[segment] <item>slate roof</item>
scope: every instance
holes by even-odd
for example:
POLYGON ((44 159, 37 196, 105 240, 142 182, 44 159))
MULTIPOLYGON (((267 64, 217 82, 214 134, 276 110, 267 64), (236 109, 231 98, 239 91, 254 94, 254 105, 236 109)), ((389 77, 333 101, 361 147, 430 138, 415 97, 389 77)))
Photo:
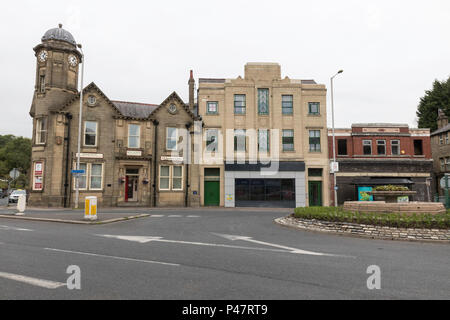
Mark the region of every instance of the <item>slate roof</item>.
POLYGON ((66 30, 62 28, 62 25, 59 25, 59 28, 54 28, 47 31, 42 38, 42 41, 53 40, 54 40, 64 41, 76 46, 76 42, 72 34, 66 30))
POLYGON ((431 136, 438 135, 436 134, 444 133, 450 131, 450 124, 447 124, 447 125, 431 133, 431 136))
POLYGON ((127 117, 132 118, 140 119, 147 118, 157 109, 159 105, 152 104, 148 104, 132 102, 116 101, 111 101, 123 116, 127 117))

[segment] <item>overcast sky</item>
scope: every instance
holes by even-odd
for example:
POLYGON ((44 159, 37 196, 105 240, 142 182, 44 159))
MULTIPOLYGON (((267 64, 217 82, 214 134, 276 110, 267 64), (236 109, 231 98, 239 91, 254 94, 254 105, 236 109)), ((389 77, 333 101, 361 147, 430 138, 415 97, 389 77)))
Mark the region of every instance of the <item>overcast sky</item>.
POLYGON ((4 2, 0 14, 0 63, 2 74, 0 82, 0 134, 12 134, 32 137, 32 123, 29 113, 34 88, 35 62, 33 47, 39 44, 44 33, 60 23, 83 45, 86 58, 85 85, 93 81, 112 99, 159 104, 174 90, 187 102, 189 69, 193 69, 195 78, 204 77, 234 78, 244 75, 244 65, 248 62, 279 62, 282 68, 282 76, 298 79, 313 79, 330 87, 330 77, 340 69, 345 71, 335 79, 335 97, 336 127, 349 127, 352 123, 379 122, 407 123, 416 127, 416 110, 419 100, 435 79, 444 80, 450 76, 450 0, 406 1, 385 0, 295 1, 247 1, 243 0, 173 1, 92 1, 15 1, 4 2))

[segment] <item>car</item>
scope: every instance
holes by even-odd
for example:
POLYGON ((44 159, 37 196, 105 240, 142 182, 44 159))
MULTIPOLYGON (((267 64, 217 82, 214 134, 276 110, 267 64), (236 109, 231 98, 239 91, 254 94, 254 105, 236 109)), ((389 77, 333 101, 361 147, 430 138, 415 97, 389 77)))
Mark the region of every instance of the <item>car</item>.
POLYGON ((19 198, 21 195, 25 195, 26 196, 27 194, 25 190, 14 190, 10 195, 8 201, 10 203, 17 203, 19 198))

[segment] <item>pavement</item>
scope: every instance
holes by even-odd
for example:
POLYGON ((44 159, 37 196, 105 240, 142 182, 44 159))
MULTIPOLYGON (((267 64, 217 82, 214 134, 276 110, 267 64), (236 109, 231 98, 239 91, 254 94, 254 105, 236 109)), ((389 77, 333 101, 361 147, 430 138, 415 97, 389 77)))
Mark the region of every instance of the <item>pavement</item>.
MULTIPOLYGON (((150 214, 144 218, 102 225, 79 225, 8 219, 0 219, 0 299, 138 299, 240 300, 359 299, 450 299, 450 246, 446 244, 414 243, 352 238, 308 232, 282 227, 274 223, 275 219, 289 214, 278 209, 185 209, 146 209, 124 208, 110 213, 150 214), (381 288, 370 290, 367 285, 373 266, 379 266, 381 288), (80 269, 80 290, 70 290, 66 283, 73 279, 68 271, 80 269)), ((56 210, 55 214, 67 214, 56 210)))

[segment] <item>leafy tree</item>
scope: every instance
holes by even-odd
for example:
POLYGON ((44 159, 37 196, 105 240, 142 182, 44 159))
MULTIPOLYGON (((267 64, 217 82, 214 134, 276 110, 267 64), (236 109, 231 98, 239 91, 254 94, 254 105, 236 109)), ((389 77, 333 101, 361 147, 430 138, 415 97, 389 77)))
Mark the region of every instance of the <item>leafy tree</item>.
POLYGON ((16 137, 12 135, 0 136, 0 178, 6 179, 10 179, 9 173, 13 168, 17 168, 22 173, 18 180, 17 178, 16 187, 26 187, 28 183, 27 178, 31 163, 31 140, 23 137, 16 137))
POLYGON ((434 81, 432 90, 425 91, 425 96, 420 99, 420 101, 417 112, 418 122, 418 128, 430 128, 432 132, 437 130, 437 125, 438 109, 442 109, 447 116, 450 116, 450 77, 445 81, 440 81, 436 80, 434 81))

